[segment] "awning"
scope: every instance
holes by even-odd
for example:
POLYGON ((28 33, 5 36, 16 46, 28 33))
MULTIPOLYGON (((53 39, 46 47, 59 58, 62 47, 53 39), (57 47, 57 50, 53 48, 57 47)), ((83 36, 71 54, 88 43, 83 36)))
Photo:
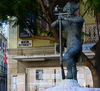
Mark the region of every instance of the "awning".
POLYGON ((60 56, 60 54, 53 54, 49 55, 32 55, 20 56, 16 56, 12 58, 16 60, 27 61, 45 61, 45 59, 50 59, 59 58, 60 56))

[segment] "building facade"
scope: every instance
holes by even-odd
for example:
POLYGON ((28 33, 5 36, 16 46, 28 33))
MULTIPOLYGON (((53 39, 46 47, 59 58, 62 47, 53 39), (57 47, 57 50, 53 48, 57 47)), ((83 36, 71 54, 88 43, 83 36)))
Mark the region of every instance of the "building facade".
POLYGON ((0 33, 0 91, 7 91, 7 57, 6 50, 7 44, 7 40, 4 36, 4 35, 0 33))

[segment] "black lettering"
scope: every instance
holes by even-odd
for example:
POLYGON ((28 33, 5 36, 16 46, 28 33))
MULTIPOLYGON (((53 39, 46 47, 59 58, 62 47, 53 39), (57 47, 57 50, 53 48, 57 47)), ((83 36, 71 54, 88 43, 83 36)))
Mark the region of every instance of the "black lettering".
POLYGON ((23 41, 20 42, 23 43, 23 41))
POLYGON ((29 41, 26 41, 26 43, 29 43, 29 41))

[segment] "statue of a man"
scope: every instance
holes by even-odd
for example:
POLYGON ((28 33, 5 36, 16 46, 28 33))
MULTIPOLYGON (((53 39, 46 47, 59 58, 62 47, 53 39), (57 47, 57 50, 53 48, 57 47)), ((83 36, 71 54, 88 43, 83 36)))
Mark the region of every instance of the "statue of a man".
MULTIPOLYGON (((82 60, 79 59, 81 59, 82 47, 81 35, 83 23, 84 23, 84 19, 81 17, 74 16, 76 15, 74 14, 77 9, 79 8, 77 4, 69 2, 64 6, 63 11, 64 12, 68 13, 68 16, 61 16, 61 24, 62 28, 64 31, 66 35, 66 41, 67 39, 66 43, 67 47, 67 52, 65 54, 63 59, 65 60, 68 73, 66 77, 65 75, 65 79, 73 79, 77 80, 77 72, 76 63, 82 60)), ((58 26, 59 24, 59 20, 54 21, 51 25, 51 27, 55 27, 54 28, 58 26)))

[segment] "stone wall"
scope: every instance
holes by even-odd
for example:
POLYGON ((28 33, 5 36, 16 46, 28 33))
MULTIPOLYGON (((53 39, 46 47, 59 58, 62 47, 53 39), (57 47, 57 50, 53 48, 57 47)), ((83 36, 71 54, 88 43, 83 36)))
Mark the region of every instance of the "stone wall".
MULTIPOLYGON (((30 68, 45 67, 60 67, 60 63, 59 56, 55 58, 50 57, 52 58, 47 57, 49 58, 43 58, 46 60, 42 61, 30 61, 26 60, 28 61, 23 61, 20 59, 16 60, 14 59, 15 57, 24 56, 39 55, 56 55, 54 54, 55 52, 54 47, 35 47, 33 48, 15 48, 6 50, 8 51, 8 59, 9 57, 8 62, 8 91, 11 91, 12 87, 11 89, 11 76, 12 74, 21 73, 26 73, 26 68, 30 68)), ((83 63, 79 63, 79 65, 84 65, 83 63)), ((65 62, 64 65, 65 67, 65 62)))

